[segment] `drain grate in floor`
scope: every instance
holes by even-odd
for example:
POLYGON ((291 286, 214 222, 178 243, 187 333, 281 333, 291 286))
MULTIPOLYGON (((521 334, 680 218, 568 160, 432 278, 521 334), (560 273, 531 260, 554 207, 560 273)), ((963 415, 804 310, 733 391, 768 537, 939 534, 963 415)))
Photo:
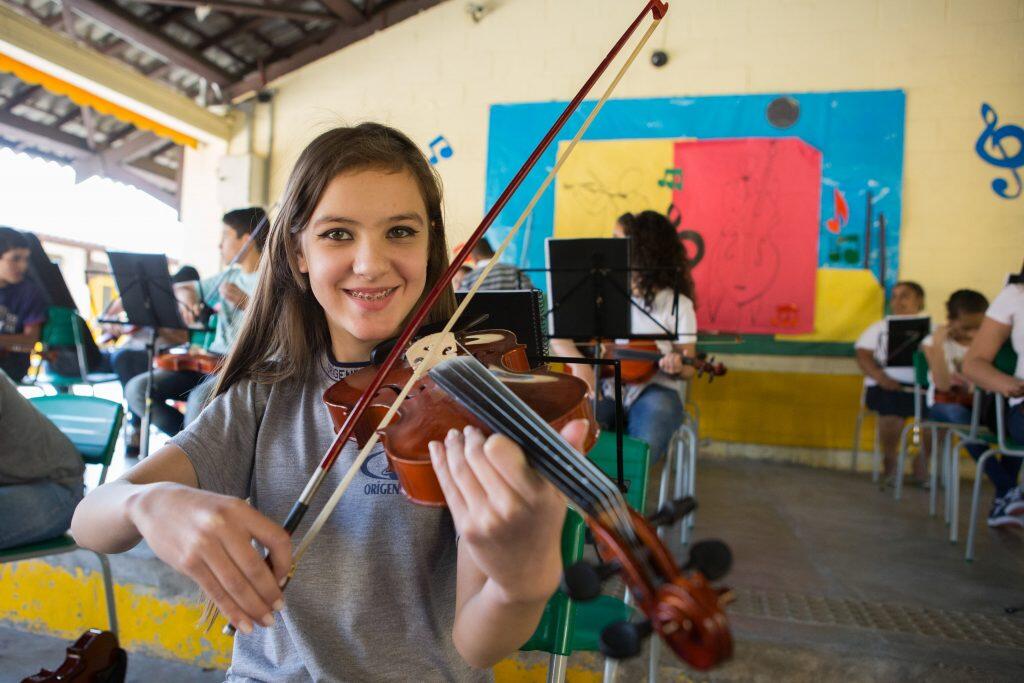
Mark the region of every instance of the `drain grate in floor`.
POLYGON ((935 609, 895 604, 876 603, 850 599, 836 599, 793 593, 779 593, 760 591, 737 590, 737 600, 727 608, 730 613, 744 616, 768 618, 803 623, 843 626, 944 638, 950 640, 982 643, 1024 649, 1024 619, 967 612, 935 609))

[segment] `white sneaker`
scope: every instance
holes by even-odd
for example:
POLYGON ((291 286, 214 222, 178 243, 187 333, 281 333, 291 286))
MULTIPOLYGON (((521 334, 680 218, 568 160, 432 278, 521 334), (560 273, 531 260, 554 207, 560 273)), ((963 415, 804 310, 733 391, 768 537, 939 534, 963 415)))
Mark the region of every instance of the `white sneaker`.
POLYGON ((1019 486, 1012 489, 1004 496, 1003 500, 1006 507, 1005 511, 1007 514, 1019 516, 1024 514, 1024 493, 1019 486))
POLYGON ((1008 513, 1006 500, 1010 494, 1001 498, 994 499, 993 504, 988 516, 987 521, 988 526, 994 528, 1002 528, 1009 527, 1024 528, 1024 520, 1022 517, 1008 513))

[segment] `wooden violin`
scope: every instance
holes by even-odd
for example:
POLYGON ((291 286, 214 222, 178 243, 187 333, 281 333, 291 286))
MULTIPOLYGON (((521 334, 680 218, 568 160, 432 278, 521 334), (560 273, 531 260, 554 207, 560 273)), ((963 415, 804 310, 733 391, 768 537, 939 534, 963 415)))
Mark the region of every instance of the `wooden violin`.
POLYGON ((38 673, 23 679, 21 683, 124 683, 127 666, 127 654, 119 645, 117 638, 112 632, 90 629, 67 648, 65 661, 54 671, 43 669, 38 673))
POLYGON ((934 401, 937 403, 949 403, 961 405, 968 408, 973 408, 973 392, 962 386, 954 385, 949 390, 945 391, 936 388, 934 395, 934 401))
MULTIPOLYGON (((700 670, 708 668, 732 655, 731 633, 721 605, 721 595, 700 571, 684 573, 657 535, 655 528, 638 512, 629 508, 621 492, 593 463, 566 443, 557 430, 575 418, 586 418, 590 425, 584 449, 591 448, 598 432, 592 415, 585 381, 544 367, 529 369, 524 346, 517 343, 513 334, 502 329, 450 334, 436 365, 417 381, 415 388, 401 405, 396 416, 379 434, 387 456, 406 496, 418 504, 444 506, 444 498, 429 459, 427 445, 430 440, 443 440, 447 430, 473 424, 488 434, 497 432, 508 436, 522 448, 530 464, 561 491, 584 514, 605 564, 619 573, 648 621, 636 625, 629 621, 610 630, 610 653, 618 652, 616 642, 655 631, 678 656, 700 670)), ((406 362, 392 369, 354 429, 354 438, 361 444, 367 442, 398 393, 398 387, 424 359, 436 335, 417 341, 406 354, 406 362)), ((377 370, 368 366, 331 386, 323 397, 339 430, 377 370)))
POLYGON ((217 371, 224 358, 220 355, 198 350, 191 350, 184 352, 171 352, 159 355, 154 358, 154 365, 157 369, 173 372, 191 371, 203 374, 211 374, 217 371))
MULTIPOLYGON (((602 356, 624 361, 620 364, 622 381, 626 383, 643 383, 654 377, 659 368, 658 362, 664 355, 653 340, 632 340, 625 344, 606 344, 602 346, 602 356)), ((681 356, 682 365, 694 367, 698 378, 706 374, 710 383, 716 377, 726 375, 727 369, 722 362, 716 363, 714 358, 708 360, 704 354, 699 354, 695 357, 681 356)), ((602 370, 602 375, 610 375, 613 371, 607 367, 602 370)))

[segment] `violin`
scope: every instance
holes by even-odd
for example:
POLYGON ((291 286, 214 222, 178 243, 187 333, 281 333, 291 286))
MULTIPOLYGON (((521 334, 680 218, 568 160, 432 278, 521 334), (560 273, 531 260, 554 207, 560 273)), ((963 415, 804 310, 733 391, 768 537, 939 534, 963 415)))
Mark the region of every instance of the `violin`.
POLYGON ((154 358, 154 365, 157 369, 173 372, 191 371, 203 374, 211 374, 217 371, 225 357, 204 351, 189 351, 185 352, 171 352, 159 355, 154 358))
MULTIPOLYGON (((654 377, 659 368, 658 361, 663 357, 654 340, 630 340, 627 344, 602 345, 602 353, 604 357, 620 359, 621 378, 624 383, 643 383, 654 377)), ((726 375, 727 369, 722 362, 716 363, 713 357, 708 361, 706 354, 699 354, 695 357, 681 356, 682 365, 694 367, 698 378, 706 374, 710 383, 715 377, 726 375)), ((614 371, 606 366, 603 370, 602 375, 611 375, 614 371)))
MULTIPOLYGON (((648 622, 621 622, 605 629, 601 646, 608 655, 628 656, 643 636, 655 631, 678 656, 698 669, 707 669, 732 655, 731 633, 721 605, 725 600, 699 569, 685 574, 658 536, 653 524, 627 505, 621 492, 593 463, 566 443, 558 430, 573 419, 586 418, 589 427, 583 448, 589 451, 598 436, 585 381, 541 366, 530 369, 524 347, 505 329, 449 334, 435 364, 418 381, 392 421, 379 431, 381 444, 406 496, 416 504, 444 506, 444 497, 430 462, 427 445, 432 440, 442 440, 449 429, 474 425, 487 434, 502 433, 516 442, 537 471, 557 487, 584 515, 606 567, 605 577, 619 573, 648 622)), ((360 446, 369 440, 403 384, 423 362, 439 334, 413 342, 401 363, 391 369, 352 431, 360 446)), ((370 365, 330 386, 323 398, 339 431, 378 370, 370 365)), ((674 522, 677 516, 671 515, 662 522, 674 522)))
POLYGON ((961 386, 954 385, 947 391, 936 389, 934 395, 934 399, 936 403, 947 403, 958 404, 973 409, 973 393, 965 388, 961 386))
POLYGON ((38 673, 22 680, 23 683, 124 683, 127 666, 127 653, 119 647, 118 639, 112 632, 90 629, 66 649, 66 657, 63 663, 54 671, 43 669, 38 673))

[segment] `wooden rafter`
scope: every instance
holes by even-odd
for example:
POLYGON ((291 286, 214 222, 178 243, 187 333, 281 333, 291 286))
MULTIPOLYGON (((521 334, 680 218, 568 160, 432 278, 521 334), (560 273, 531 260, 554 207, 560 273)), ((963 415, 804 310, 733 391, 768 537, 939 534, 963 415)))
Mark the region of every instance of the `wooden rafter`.
POLYGON ((367 18, 360 9, 349 0, 318 0, 326 9, 339 18, 349 26, 354 26, 364 22, 367 18))
POLYGON ((320 42, 276 61, 268 62, 264 69, 252 72, 228 88, 227 93, 230 100, 262 88, 269 82, 367 37, 378 31, 398 23, 422 11, 438 4, 445 0, 397 0, 380 9, 366 21, 356 27, 340 26, 326 32, 320 42))
POLYGON ((183 7, 207 7, 218 12, 242 15, 256 15, 289 19, 301 21, 323 20, 332 21, 336 18, 331 14, 293 10, 282 7, 271 7, 227 0, 139 0, 147 4, 168 5, 183 7))
POLYGON ((103 24, 123 37, 142 46, 166 59, 192 71, 202 77, 223 87, 227 86, 235 80, 230 74, 192 50, 176 43, 166 35, 156 32, 146 23, 114 3, 102 3, 95 0, 62 0, 70 5, 73 10, 103 24))

